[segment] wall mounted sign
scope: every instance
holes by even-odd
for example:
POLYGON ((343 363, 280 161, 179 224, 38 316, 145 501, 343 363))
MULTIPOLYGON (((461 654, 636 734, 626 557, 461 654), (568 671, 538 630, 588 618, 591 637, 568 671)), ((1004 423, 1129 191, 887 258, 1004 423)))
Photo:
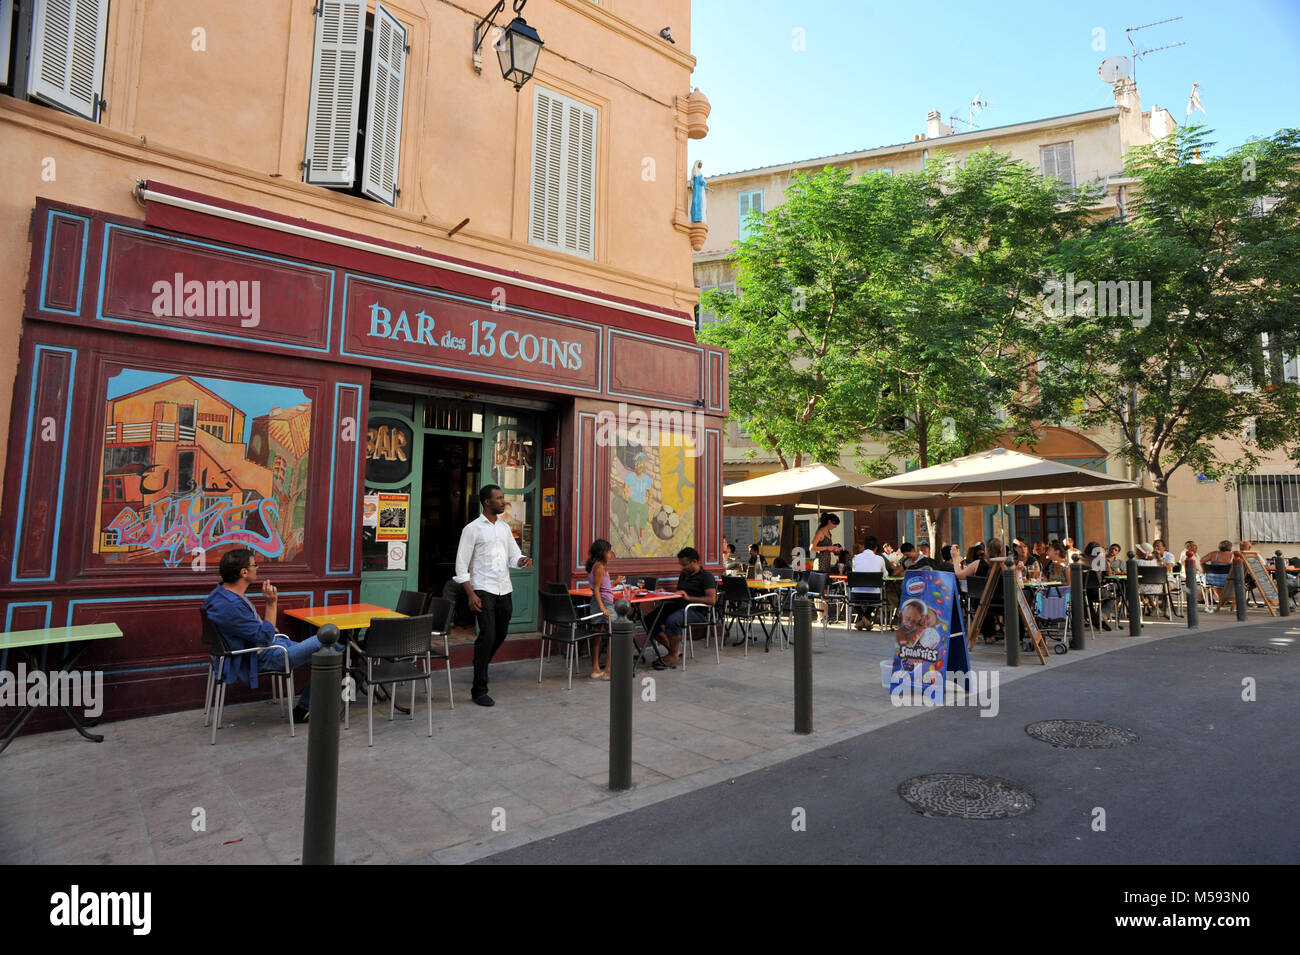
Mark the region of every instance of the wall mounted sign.
POLYGON ((401 494, 379 493, 379 503, 377 541, 404 541, 408 540, 409 520, 409 494, 401 494))

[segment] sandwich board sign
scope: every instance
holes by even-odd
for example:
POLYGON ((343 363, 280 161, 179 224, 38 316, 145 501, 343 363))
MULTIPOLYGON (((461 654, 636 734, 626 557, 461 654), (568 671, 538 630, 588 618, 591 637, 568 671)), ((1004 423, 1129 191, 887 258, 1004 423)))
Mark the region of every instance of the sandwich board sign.
POLYGON ((890 685, 891 695, 912 687, 922 689, 931 703, 943 703, 947 672, 956 672, 967 676, 967 690, 974 689, 969 681, 970 663, 965 637, 960 594, 954 574, 930 569, 909 569, 905 573, 901 589, 898 626, 890 685))

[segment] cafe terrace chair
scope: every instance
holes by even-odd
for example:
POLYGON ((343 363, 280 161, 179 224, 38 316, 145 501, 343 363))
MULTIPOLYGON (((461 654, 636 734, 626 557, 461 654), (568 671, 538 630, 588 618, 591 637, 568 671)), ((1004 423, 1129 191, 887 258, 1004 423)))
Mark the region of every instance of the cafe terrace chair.
POLYGON ((390 703, 389 722, 393 721, 397 684, 411 682, 410 720, 414 720, 416 682, 425 682, 429 738, 433 737, 432 696, 432 637, 434 620, 431 615, 400 618, 377 618, 372 620, 362 653, 366 669, 369 746, 373 746, 373 705, 376 686, 394 687, 389 691, 390 703))
POLYGON ((403 590, 399 594, 395 611, 407 617, 420 616, 428 613, 429 602, 433 595, 428 593, 403 590))
POLYGON ((449 708, 454 710, 454 696, 450 663, 449 634, 454 605, 452 601, 437 597, 430 593, 430 600, 426 612, 431 619, 431 635, 434 647, 429 654, 432 661, 443 660, 445 667, 449 693, 449 708), (437 651, 436 644, 440 637, 443 644, 443 651, 437 651))
POLYGON ((855 612, 864 616, 875 616, 875 622, 883 626, 883 614, 885 607, 884 572, 865 572, 851 571, 847 574, 846 589, 848 596, 847 602, 851 618, 855 612), (873 589, 876 593, 862 592, 854 592, 873 589))
POLYGON ((209 670, 204 712, 204 726, 213 725, 210 745, 214 745, 223 714, 226 691, 225 673, 227 665, 236 656, 258 654, 259 671, 271 678, 273 701, 278 701, 283 712, 287 713, 291 736, 295 736, 294 720, 291 701, 294 693, 292 668, 290 668, 288 654, 279 645, 251 647, 232 651, 216 625, 211 622, 204 609, 200 606, 201 638, 209 652, 209 670), (260 671, 260 654, 277 651, 272 660, 282 660, 283 669, 260 671))
POLYGON ((1172 621, 1173 598, 1169 580, 1168 568, 1163 565, 1156 567, 1138 566, 1139 580, 1139 595, 1144 596, 1159 596, 1164 602, 1166 619, 1172 621))
POLYGON ((820 571, 809 571, 805 580, 808 586, 807 596, 811 599, 822 601, 825 608, 824 613, 826 624, 822 627, 824 647, 828 646, 826 631, 830 624, 830 611, 832 607, 843 608, 847 603, 847 598, 843 594, 829 593, 829 573, 820 571))
POLYGON ((568 674, 567 689, 571 690, 573 670, 577 659, 578 644, 585 640, 593 657, 596 652, 593 638, 606 632, 608 618, 599 612, 579 617, 568 594, 554 594, 543 591, 540 595, 543 619, 548 629, 542 633, 538 683, 542 683, 542 675, 549 642, 560 643, 566 645, 566 663, 568 674))
POLYGON ((694 629, 703 625, 705 629, 705 650, 711 636, 714 640, 716 662, 720 665, 720 650, 723 628, 723 621, 716 604, 712 605, 695 603, 686 603, 684 610, 684 641, 680 657, 683 672, 687 667, 687 655, 694 659, 694 629))
POLYGON ((725 611, 725 634, 730 637, 731 624, 739 624, 746 657, 751 636, 752 622, 757 621, 763 629, 765 639, 770 640, 771 632, 766 618, 772 617, 772 626, 776 626, 778 608, 775 602, 778 595, 775 591, 767 591, 760 594, 750 590, 745 579, 724 577, 722 582, 725 611))

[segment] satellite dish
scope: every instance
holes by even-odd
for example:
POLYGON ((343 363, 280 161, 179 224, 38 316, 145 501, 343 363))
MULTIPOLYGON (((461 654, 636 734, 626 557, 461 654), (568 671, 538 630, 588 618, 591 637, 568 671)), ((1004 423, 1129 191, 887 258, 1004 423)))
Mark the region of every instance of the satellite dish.
POLYGON ((1112 56, 1103 61, 1099 69, 1099 76, 1105 82, 1112 85, 1121 79, 1129 77, 1131 73, 1131 63, 1129 58, 1125 56, 1112 56))

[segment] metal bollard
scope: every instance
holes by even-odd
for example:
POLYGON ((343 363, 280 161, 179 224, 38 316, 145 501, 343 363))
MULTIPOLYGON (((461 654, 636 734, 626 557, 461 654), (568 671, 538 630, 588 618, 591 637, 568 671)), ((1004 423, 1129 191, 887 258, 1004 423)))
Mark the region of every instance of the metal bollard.
POLYGON ((1126 592, 1129 615, 1129 632, 1130 636, 1136 637, 1141 635, 1142 621, 1142 613, 1139 592, 1139 574, 1134 552, 1130 551, 1127 558, 1126 567, 1127 576, 1126 581, 1126 592))
POLYGON ((1084 571, 1080 555, 1075 554, 1070 581, 1071 607, 1070 621, 1071 631, 1070 648, 1074 650, 1082 650, 1086 648, 1086 644, 1084 632, 1084 602, 1085 598, 1083 577, 1084 571))
POLYGON ((808 587, 806 582, 800 582, 797 586, 795 596, 792 601, 792 613, 794 624, 794 710, 795 733, 810 735, 813 731, 813 705, 811 633, 812 603, 807 596, 808 587))
POLYGON ((308 746, 302 856, 302 865, 331 865, 335 863, 335 849, 339 746, 339 725, 342 679, 343 654, 333 647, 339 638, 338 628, 331 623, 320 628, 317 635, 323 647, 312 655, 311 679, 312 699, 318 702, 313 706, 308 727, 308 746))
POLYGON ((1233 563, 1232 570, 1235 608, 1237 621, 1243 621, 1247 620, 1246 605, 1246 589, 1244 575, 1244 563, 1233 563))
POLYGON ((1281 550, 1275 550, 1275 565, 1274 570, 1275 584, 1278 594, 1278 613, 1280 617, 1288 617, 1291 611, 1289 589, 1289 579, 1286 571, 1281 550))
POLYGON ((1199 625, 1198 615, 1199 585, 1197 580, 1196 565, 1194 560, 1186 560, 1184 570, 1186 578, 1187 606, 1187 625, 1189 630, 1198 629, 1199 625))
POLYGON ((626 790, 632 787, 632 714, 635 689, 633 681, 633 624, 629 617, 630 605, 626 599, 620 599, 614 603, 614 615, 610 623, 610 716, 609 789, 614 790, 626 790))
POLYGON ((1020 626, 1017 590, 1014 568, 1014 557, 1006 556, 1002 581, 1004 612, 1004 628, 1007 663, 1008 667, 1015 667, 1019 666, 1020 646, 1020 626))

